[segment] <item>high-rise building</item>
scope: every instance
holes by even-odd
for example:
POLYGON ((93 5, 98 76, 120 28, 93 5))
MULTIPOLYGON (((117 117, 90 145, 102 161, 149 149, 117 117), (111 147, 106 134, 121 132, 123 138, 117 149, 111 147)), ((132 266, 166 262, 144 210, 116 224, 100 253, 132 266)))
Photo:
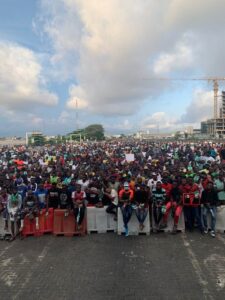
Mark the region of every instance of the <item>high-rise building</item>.
POLYGON ((207 121, 201 122, 201 133, 203 134, 207 134, 211 136, 218 137, 225 137, 225 91, 222 91, 222 99, 219 110, 219 116, 218 118, 208 119, 207 121))
POLYGON ((222 108, 221 106, 222 112, 222 118, 225 118, 225 91, 222 91, 222 108))

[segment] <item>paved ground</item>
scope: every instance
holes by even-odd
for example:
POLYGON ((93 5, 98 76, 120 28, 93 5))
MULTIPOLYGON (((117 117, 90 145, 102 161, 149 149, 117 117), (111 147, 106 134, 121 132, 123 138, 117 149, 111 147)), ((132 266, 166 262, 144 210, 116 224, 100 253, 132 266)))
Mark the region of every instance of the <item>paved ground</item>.
POLYGON ((132 237, 127 238, 113 234, 92 235, 82 238, 70 238, 47 236, 36 238, 31 237, 22 241, 18 240, 12 243, 0 241, 0 300, 19 299, 28 300, 37 299, 54 299, 103 300, 114 299, 118 300, 149 299, 195 300, 206 299, 225 299, 225 235, 218 235, 215 240, 207 236, 201 236, 197 233, 189 234, 180 234, 176 236, 161 233, 157 235, 132 237))

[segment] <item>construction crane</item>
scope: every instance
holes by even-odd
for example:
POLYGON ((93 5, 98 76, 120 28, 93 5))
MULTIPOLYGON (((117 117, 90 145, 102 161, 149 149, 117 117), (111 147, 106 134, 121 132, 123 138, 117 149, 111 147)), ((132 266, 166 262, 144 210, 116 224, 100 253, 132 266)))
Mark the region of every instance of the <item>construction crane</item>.
POLYGON ((182 81, 204 81, 213 82, 214 100, 214 119, 217 119, 218 117, 218 96, 219 86, 218 82, 221 81, 225 81, 225 78, 221 77, 211 77, 207 78, 151 78, 147 80, 162 80, 177 81, 175 80, 182 81))

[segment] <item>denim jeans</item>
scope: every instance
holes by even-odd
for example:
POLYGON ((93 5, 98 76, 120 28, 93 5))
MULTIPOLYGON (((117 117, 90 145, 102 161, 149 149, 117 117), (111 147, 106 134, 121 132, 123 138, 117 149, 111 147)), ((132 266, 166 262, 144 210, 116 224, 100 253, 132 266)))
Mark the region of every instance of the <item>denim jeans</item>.
POLYGON ((147 216, 148 212, 148 208, 137 208, 135 211, 136 216, 140 224, 143 224, 147 216))
POLYGON ((128 225, 128 221, 129 222, 132 215, 132 213, 133 209, 131 205, 127 204, 127 205, 124 206, 124 205, 120 207, 121 209, 122 214, 123 218, 124 226, 126 229, 128 225))
POLYGON ((204 228, 206 229, 208 228, 207 219, 207 214, 209 213, 211 217, 211 230, 214 231, 215 231, 216 219, 216 213, 217 211, 216 206, 204 206, 203 209, 203 218, 204 228))

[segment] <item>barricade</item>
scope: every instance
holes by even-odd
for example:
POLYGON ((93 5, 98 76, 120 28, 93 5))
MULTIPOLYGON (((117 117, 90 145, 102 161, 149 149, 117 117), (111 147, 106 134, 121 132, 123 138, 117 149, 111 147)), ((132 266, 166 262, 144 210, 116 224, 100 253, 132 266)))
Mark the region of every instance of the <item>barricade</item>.
POLYGON ((75 222, 75 218, 73 212, 70 211, 69 214, 67 210, 55 209, 54 212, 54 217, 53 234, 58 236, 61 235, 70 237, 76 235, 85 235, 87 230, 87 220, 86 215, 83 221, 83 223, 80 230, 79 231, 75 222))
POLYGON ((32 219, 31 220, 27 214, 24 219, 24 224, 22 232, 22 234, 24 237, 31 236, 37 236, 35 237, 42 235, 39 230, 39 228, 37 231, 36 226, 36 222, 35 218, 32 219))
MULTIPOLYGON (((139 228, 139 223, 134 210, 133 211, 133 212, 130 220, 128 224, 129 231, 129 235, 137 235, 142 234, 149 235, 150 233, 150 228, 149 211, 148 213, 144 223, 144 228, 141 232, 139 228)), ((123 220, 122 213, 120 208, 118 208, 118 228, 117 226, 118 234, 120 235, 125 232, 123 220)))
POLYGON ((46 209, 42 209, 39 216, 39 230, 40 234, 51 233, 53 232, 54 213, 54 209, 53 208, 49 208, 48 210, 48 214, 46 214, 47 210, 46 209))
POLYGON ((217 208, 217 216, 216 227, 216 231, 220 232, 225 233, 225 205, 222 205, 217 208))
MULTIPOLYGON (((225 233, 225 205, 224 205, 217 207, 217 211, 216 224, 216 232, 223 233, 225 233)), ((207 215, 207 220, 208 228, 211 229, 210 226, 211 228, 211 217, 209 212, 207 215)))
MULTIPOLYGON (((174 219, 171 214, 171 211, 168 216, 167 223, 167 227, 159 230, 162 232, 169 232, 167 233, 173 232, 174 224, 174 219)), ((177 232, 181 232, 184 233, 185 231, 185 223, 183 210, 181 214, 182 215, 180 215, 177 228, 177 232)), ((152 229, 154 230, 156 229, 153 214, 152 217, 152 229)))
POLYGON ((100 208, 92 207, 87 207, 87 231, 89 234, 94 232, 98 233, 115 232, 117 228, 117 222, 113 220, 114 216, 111 214, 106 213, 106 210, 107 206, 105 206, 100 208))

